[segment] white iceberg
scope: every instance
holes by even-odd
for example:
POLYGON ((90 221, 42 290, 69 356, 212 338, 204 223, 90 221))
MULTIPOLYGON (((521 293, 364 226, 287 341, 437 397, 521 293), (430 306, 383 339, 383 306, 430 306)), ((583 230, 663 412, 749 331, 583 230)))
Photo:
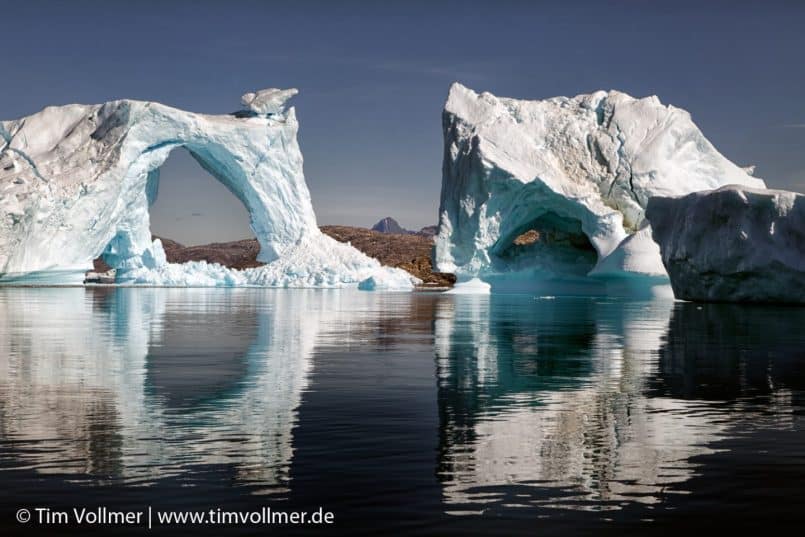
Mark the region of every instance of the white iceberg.
POLYGON ((695 193, 680 198, 658 197, 650 199, 646 215, 652 225, 654 238, 660 245, 663 261, 668 271, 675 296, 679 299, 703 301, 805 303, 805 195, 779 190, 763 190, 734 186, 727 186, 713 191, 695 193))
POLYGON ((436 266, 439 271, 456 273, 460 281, 479 276, 483 279, 520 278, 525 280, 542 277, 631 276, 666 277, 657 248, 645 226, 644 210, 650 196, 678 195, 733 183, 762 188, 765 184, 722 156, 702 134, 684 110, 661 104, 657 97, 638 99, 617 91, 533 101, 499 98, 489 93, 479 94, 457 83, 451 87, 443 115, 444 153, 439 232, 436 244, 436 266))
POLYGON ((100 105, 73 105, 49 107, 36 114, 13 121, 0 122, 0 282, 81 284, 94 259, 100 256, 116 270, 117 282, 159 285, 317 287, 353 286, 373 276, 383 277, 387 287, 410 288, 414 279, 402 270, 386 268, 350 246, 336 242, 319 231, 303 173, 303 160, 297 141, 298 125, 293 107, 285 109, 285 102, 298 91, 269 89, 243 96, 251 112, 212 116, 183 111, 157 103, 126 100, 113 101, 100 105), (159 241, 152 242, 148 212, 158 193, 159 169, 172 150, 183 146, 201 166, 230 190, 248 210, 252 229, 261 246, 259 260, 268 265, 241 272, 209 263, 168 264, 159 241))

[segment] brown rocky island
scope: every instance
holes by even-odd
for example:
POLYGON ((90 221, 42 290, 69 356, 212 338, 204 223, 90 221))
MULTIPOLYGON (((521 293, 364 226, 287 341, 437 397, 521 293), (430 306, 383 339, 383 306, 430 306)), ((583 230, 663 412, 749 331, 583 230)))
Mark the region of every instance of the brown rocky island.
MULTIPOLYGON (((365 254, 378 260, 381 264, 402 269, 423 281, 421 288, 439 288, 450 287, 457 281, 453 274, 434 272, 431 257, 436 226, 429 226, 417 232, 406 231, 398 226, 392 229, 396 232, 379 231, 360 227, 327 225, 319 227, 322 232, 340 242, 348 243, 365 254)), ((182 263, 190 261, 203 261, 220 264, 230 268, 239 269, 252 268, 263 265, 256 260, 260 249, 257 239, 250 239, 193 246, 185 246, 173 240, 160 237, 168 261, 172 263, 182 263)), ((99 274, 108 271, 109 267, 99 258, 94 261, 94 271, 99 274)), ((396 225, 393 219, 385 218, 378 223, 391 221, 396 225)))

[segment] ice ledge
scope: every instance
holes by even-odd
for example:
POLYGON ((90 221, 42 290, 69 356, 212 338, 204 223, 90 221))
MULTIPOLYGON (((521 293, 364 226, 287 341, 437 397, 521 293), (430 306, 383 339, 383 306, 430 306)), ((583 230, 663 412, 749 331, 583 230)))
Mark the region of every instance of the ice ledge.
POLYGON ((275 114, 284 113, 287 101, 298 94, 298 89, 294 88, 286 89, 269 88, 247 93, 241 97, 241 102, 249 111, 259 115, 275 114))

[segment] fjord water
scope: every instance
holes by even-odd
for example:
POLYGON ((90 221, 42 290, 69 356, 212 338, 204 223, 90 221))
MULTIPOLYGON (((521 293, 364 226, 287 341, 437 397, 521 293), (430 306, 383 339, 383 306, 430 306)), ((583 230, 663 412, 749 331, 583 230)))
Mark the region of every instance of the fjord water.
MULTIPOLYGON (((8 534, 48 533, 54 528, 18 523, 13 516, 20 507, 139 509, 149 505, 162 510, 250 510, 265 506, 313 511, 320 506, 336 514, 332 527, 156 527, 149 533, 339 534, 500 535, 701 531, 726 525, 792 527, 804 521, 805 434, 803 430, 805 309, 576 297, 548 299, 527 295, 459 296, 425 293, 246 289, 0 288, 0 482, 3 490, 0 526, 8 534)), ((98 532, 141 533, 143 528, 99 528, 98 532)))

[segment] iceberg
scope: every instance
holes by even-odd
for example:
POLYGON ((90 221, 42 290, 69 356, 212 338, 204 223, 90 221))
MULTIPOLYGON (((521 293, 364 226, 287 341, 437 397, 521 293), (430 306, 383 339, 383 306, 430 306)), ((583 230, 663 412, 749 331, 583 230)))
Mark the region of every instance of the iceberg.
POLYGON ((730 185, 712 191, 695 193, 680 197, 654 197, 649 202, 646 215, 652 226, 654 239, 659 245, 675 296, 679 299, 692 301, 805 303, 805 195, 779 190, 762 190, 730 185))
POLYGON ((486 281, 528 281, 573 278, 589 281, 588 276, 668 280, 644 214, 650 197, 680 195, 730 184, 764 188, 764 182, 722 156, 697 128, 686 111, 662 104, 656 96, 638 99, 617 91, 598 91, 591 94, 534 101, 516 100, 473 91, 455 82, 450 89, 443 115, 444 151, 439 230, 435 251, 436 270, 455 273, 461 282, 478 277, 486 281))
POLYGON ((350 246, 336 242, 319 231, 303 172, 303 159, 297 140, 298 124, 294 109, 286 103, 298 90, 269 89, 243 95, 242 102, 248 109, 226 115, 207 115, 188 112, 153 102, 119 100, 97 105, 54 106, 18 120, 0 122, 0 283, 81 284, 94 259, 100 256, 116 271, 116 283, 180 286, 220 286, 333 287, 354 286, 372 277, 383 278, 384 287, 410 289, 414 281, 405 271, 385 267, 350 246), (172 151, 183 146, 197 162, 240 200, 249 212, 252 229, 261 247, 258 259, 268 265, 243 272, 207 263, 169 264, 159 241, 152 241, 148 209, 158 195, 159 169, 172 151))

